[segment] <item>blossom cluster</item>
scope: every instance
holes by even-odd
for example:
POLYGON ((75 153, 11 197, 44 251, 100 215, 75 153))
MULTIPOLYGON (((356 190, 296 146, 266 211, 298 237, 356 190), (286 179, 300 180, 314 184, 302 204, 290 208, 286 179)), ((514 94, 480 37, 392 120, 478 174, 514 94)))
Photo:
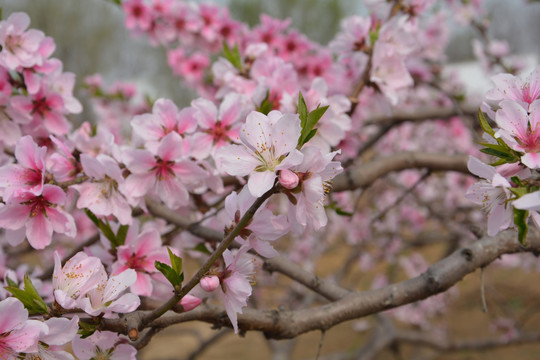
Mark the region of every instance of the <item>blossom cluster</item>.
POLYGON ((484 152, 499 158, 490 166, 473 157, 469 161, 469 170, 483 179, 471 187, 467 195, 473 201, 481 206, 488 216, 488 235, 495 235, 500 231, 515 225, 520 231, 520 241, 524 242, 527 230, 527 220, 529 215, 536 225, 540 226, 540 195, 534 170, 540 168, 540 109, 540 68, 536 68, 525 80, 511 74, 498 74, 491 79, 496 86, 486 94, 482 109, 497 127, 493 130, 487 120, 483 118, 482 126, 485 132, 484 152))

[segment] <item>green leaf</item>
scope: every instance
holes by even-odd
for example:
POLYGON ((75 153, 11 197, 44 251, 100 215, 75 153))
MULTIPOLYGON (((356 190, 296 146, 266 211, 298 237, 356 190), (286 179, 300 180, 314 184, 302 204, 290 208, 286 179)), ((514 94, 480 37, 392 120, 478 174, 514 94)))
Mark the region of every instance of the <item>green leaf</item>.
POLYGON ((309 142, 310 139, 316 134, 318 129, 312 129, 308 135, 306 137, 303 142, 304 144, 308 142, 309 142))
POLYGON ((517 176, 512 176, 511 179, 511 181, 518 185, 518 186, 522 187, 526 186, 522 183, 521 179, 517 176))
POLYGON ((171 248, 167 248, 169 256, 173 270, 178 274, 182 273, 182 259, 173 253, 170 249, 171 248))
POLYGON ((305 102, 305 100, 301 92, 299 92, 298 105, 297 104, 298 112, 301 122, 301 127, 302 129, 306 126, 308 114, 307 110, 307 106, 305 102))
POLYGON ((311 134, 318 122, 322 117, 327 110, 329 106, 322 106, 324 107, 319 107, 314 110, 308 114, 305 124, 302 128, 301 135, 298 144, 301 146, 307 142, 311 137, 316 134, 311 134))
POLYGON ((180 286, 182 282, 182 279, 178 273, 170 266, 164 263, 157 261, 155 261, 155 268, 162 273, 173 286, 173 287, 180 286))
POLYGON ((7 282, 11 285, 4 288, 8 291, 15 297, 21 301, 30 314, 44 314, 48 313, 48 310, 46 304, 36 290, 27 274, 25 274, 24 281, 25 289, 23 290, 18 287, 12 280, 7 282))
POLYGON ((189 249, 190 250, 197 251, 205 254, 210 255, 211 253, 207 248, 204 243, 200 243, 193 248, 189 249))
POLYGON ((320 120, 327 110, 329 106, 327 105, 328 106, 319 107, 314 110, 308 114, 306 127, 308 127, 310 131, 311 131, 318 122, 320 120))
POLYGON ((18 288, 18 284, 10 278, 6 276, 6 278, 5 278, 7 282, 9 287, 13 287, 18 288))
POLYGON ((25 292, 29 294, 32 298, 35 305, 35 309, 40 313, 47 313, 48 311, 47 306, 46 304, 33 285, 30 278, 26 273, 24 277, 25 292))
POLYGON ((125 240, 129 229, 129 225, 121 225, 118 230, 116 236, 116 240, 118 244, 118 246, 124 245, 125 244, 125 240))
POLYGON ((478 116, 481 128, 487 133, 491 136, 494 137, 495 132, 489 124, 482 111, 479 108, 478 116))
POLYGON ((23 290, 18 288, 19 287, 13 287, 9 286, 3 288, 7 290, 8 291, 15 297, 21 301, 26 309, 30 311, 34 306, 33 298, 27 293, 23 290))
POLYGON ((339 207, 334 201, 333 203, 331 203, 327 206, 325 207, 327 208, 335 211, 337 215, 344 216, 350 217, 354 215, 354 213, 348 212, 339 207))
POLYGON ((273 109, 273 103, 269 101, 269 92, 268 90, 265 98, 262 102, 260 106, 256 109, 257 111, 262 113, 266 115, 273 109))
POLYGON ((86 214, 89 218, 95 225, 99 227, 100 220, 97 218, 95 214, 88 209, 86 207, 85 212, 86 214))
MULTIPOLYGON (((515 159, 514 155, 504 151, 490 148, 483 148, 485 149, 480 149, 481 152, 501 158, 503 158, 510 161, 515 159)), ((518 160, 517 158, 516 161, 518 160)))
POLYGON ((341 216, 345 216, 350 217, 354 215, 353 213, 349 212, 347 212, 343 210, 340 208, 336 208, 335 210, 337 214, 341 216))
POLYGON ((516 226, 518 229, 518 239, 521 245, 525 246, 527 245, 526 241, 526 237, 528 232, 528 228, 527 221, 529 215, 529 211, 527 210, 523 210, 514 208, 514 222, 516 226))
POLYGON ((97 325, 96 324, 92 324, 81 321, 79 321, 79 328, 78 333, 83 339, 88 337, 92 335, 97 329, 97 325))
POLYGON ((495 167, 496 166, 502 165, 508 163, 513 163, 511 162, 510 162, 505 159, 500 159, 494 162, 489 164, 490 165, 495 167))
POLYGON ((115 248, 120 245, 116 236, 112 230, 110 225, 107 220, 107 223, 105 223, 94 214, 89 209, 85 208, 85 211, 87 215, 96 226, 101 230, 103 234, 111 243, 113 247, 114 248, 115 248))
POLYGON ((223 45, 223 57, 229 61, 234 67, 241 71, 243 70, 242 61, 238 46, 236 43, 232 51, 224 40, 223 45))
POLYGON ((517 198, 521 197, 529 193, 528 189, 524 187, 511 187, 509 188, 508 188, 513 194, 517 196, 517 198))
POLYGON ((370 30, 369 35, 370 40, 370 44, 373 46, 377 40, 379 35, 380 24, 378 24, 375 30, 370 30))

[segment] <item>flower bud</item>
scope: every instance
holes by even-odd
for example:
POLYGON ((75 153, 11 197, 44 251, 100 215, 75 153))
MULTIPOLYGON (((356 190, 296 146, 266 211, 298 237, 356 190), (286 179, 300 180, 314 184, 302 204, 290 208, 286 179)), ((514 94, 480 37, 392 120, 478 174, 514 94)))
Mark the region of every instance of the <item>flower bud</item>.
POLYGON ((202 300, 194 296, 189 295, 185 295, 180 302, 180 304, 183 308, 185 312, 192 310, 201 304, 202 300))
POLYGON ((217 289, 220 285, 220 281, 218 277, 214 275, 210 275, 212 276, 207 276, 203 277, 200 281, 200 284, 202 289, 207 292, 211 292, 217 289))
POLYGON ((291 170, 285 169, 280 171, 279 180, 280 183, 284 188, 289 189, 293 189, 298 186, 299 180, 298 176, 293 172, 291 170))

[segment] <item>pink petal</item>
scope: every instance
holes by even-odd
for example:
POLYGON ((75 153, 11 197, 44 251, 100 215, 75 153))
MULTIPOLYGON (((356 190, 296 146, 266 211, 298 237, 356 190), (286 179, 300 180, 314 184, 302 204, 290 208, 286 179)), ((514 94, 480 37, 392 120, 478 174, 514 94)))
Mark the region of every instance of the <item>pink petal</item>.
POLYGON ((513 202, 513 206, 518 209, 529 210, 540 210, 540 191, 535 191, 537 192, 530 193, 523 196, 513 202))
POLYGON ((52 238, 53 228, 49 220, 42 214, 38 214, 35 216, 30 218, 26 225, 27 228, 26 233, 27 238, 31 246, 36 249, 43 249, 51 243, 52 238))
POLYGON ((231 93, 226 96, 220 106, 219 113, 220 111, 220 120, 223 126, 227 126, 233 123, 237 119, 241 112, 242 108, 239 95, 235 93, 231 93))
POLYGON ((217 118, 217 109, 215 105, 210 100, 199 98, 192 101, 191 105, 198 110, 197 117, 199 121, 199 125, 204 129, 212 129, 215 125, 217 118))
POLYGON ((496 172, 494 167, 487 165, 477 158, 469 155, 468 165, 468 170, 472 173, 487 180, 491 180, 496 172))
POLYGON ((31 207, 25 205, 15 204, 12 204, 0 207, 0 226, 11 230, 15 230, 20 228, 24 226, 28 218, 30 213, 31 207))
POLYGON ((529 152, 527 153, 521 157, 521 162, 529 168, 532 169, 536 169, 540 168, 540 154, 535 152, 529 152))
POLYGON ((219 164, 219 168, 230 175, 237 176, 245 176, 252 172, 261 162, 250 153, 244 145, 229 145, 221 148, 217 151, 215 157, 219 164))
POLYGON ((22 327, 28 318, 28 311, 24 307, 22 303, 18 299, 10 297, 0 302, 0 333, 7 333, 15 329, 22 327))
POLYGON ((157 151, 157 155, 164 161, 173 161, 179 159, 182 155, 182 149, 183 149, 181 136, 177 132, 173 132, 166 135, 161 141, 157 151))
POLYGON ((288 153, 296 148, 301 131, 300 119, 299 119, 298 115, 286 114, 272 127, 272 145, 274 146, 277 157, 288 153))
POLYGON ((135 294, 142 296, 151 296, 153 288, 151 278, 148 274, 137 272, 137 280, 131 287, 131 291, 135 294))
POLYGON ((256 171, 251 173, 247 184, 251 194, 256 197, 259 197, 269 190, 273 187, 276 176, 274 172, 270 171, 266 171, 260 172, 256 171))

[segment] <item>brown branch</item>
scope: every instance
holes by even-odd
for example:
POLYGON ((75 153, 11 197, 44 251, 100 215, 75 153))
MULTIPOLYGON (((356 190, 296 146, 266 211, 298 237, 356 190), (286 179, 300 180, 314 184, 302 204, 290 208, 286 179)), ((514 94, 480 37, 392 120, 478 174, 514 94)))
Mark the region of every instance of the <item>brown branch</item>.
MULTIPOLYGON (((433 265, 425 272, 414 278, 374 290, 349 293, 340 299, 331 303, 316 307, 290 311, 243 309, 243 314, 238 314, 238 327, 244 331, 252 330, 264 332, 266 337, 276 339, 291 338, 313 330, 325 330, 345 321, 359 318, 421 300, 445 291, 460 281, 468 274, 491 263, 501 255, 525 251, 540 252, 540 239, 529 237, 529 247, 521 248, 514 230, 508 230, 493 237, 486 237, 454 252, 453 254, 433 265)), ((204 304, 193 310, 179 314, 170 312, 146 325, 149 326, 166 327, 173 324, 189 321, 203 321, 219 326, 231 326, 223 307, 204 304)), ((128 329, 125 322, 117 319, 102 319, 102 328, 126 334, 128 329)))
POLYGON ((457 111, 455 108, 446 108, 442 109, 438 108, 429 108, 409 114, 407 113, 396 114, 390 118, 386 117, 369 119, 363 125, 378 125, 380 129, 361 145, 357 152, 356 158, 348 159, 341 164, 345 168, 349 167, 357 159, 373 146, 393 128, 407 122, 411 122, 418 123, 430 120, 442 120, 451 118, 457 116, 475 116, 477 107, 457 111))
POLYGON ((278 272, 302 284, 317 293, 323 296, 329 300, 337 300, 346 296, 350 291, 343 288, 331 281, 321 279, 317 276, 303 269, 298 265, 292 262, 288 259, 280 256, 265 260, 263 268, 271 273, 274 272, 278 272))
POLYGON ((425 168, 431 171, 455 171, 469 174, 467 167, 468 156, 464 155, 433 154, 422 152, 407 152, 378 158, 369 162, 350 169, 335 177, 333 181, 333 187, 334 191, 341 191, 352 190, 365 187, 369 185, 379 178, 391 172, 415 168, 425 168))
POLYGON ((222 329, 214 334, 209 338, 203 341, 196 350, 191 353, 187 358, 187 360, 194 360, 207 350, 207 349, 217 341, 223 337, 231 332, 231 329, 222 329))
MULTIPOLYGON (((213 252, 193 277, 189 281, 189 282, 180 289, 175 289, 174 295, 166 302, 162 305, 138 318, 138 323, 132 324, 128 331, 134 333, 140 331, 148 324, 157 319, 170 310, 199 283, 200 279, 204 276, 232 243, 238 234, 249 224, 256 212, 263 203, 278 191, 278 187, 274 186, 255 201, 238 222, 233 230, 225 236, 213 252)), ((132 320, 134 317, 130 317, 132 320)))

